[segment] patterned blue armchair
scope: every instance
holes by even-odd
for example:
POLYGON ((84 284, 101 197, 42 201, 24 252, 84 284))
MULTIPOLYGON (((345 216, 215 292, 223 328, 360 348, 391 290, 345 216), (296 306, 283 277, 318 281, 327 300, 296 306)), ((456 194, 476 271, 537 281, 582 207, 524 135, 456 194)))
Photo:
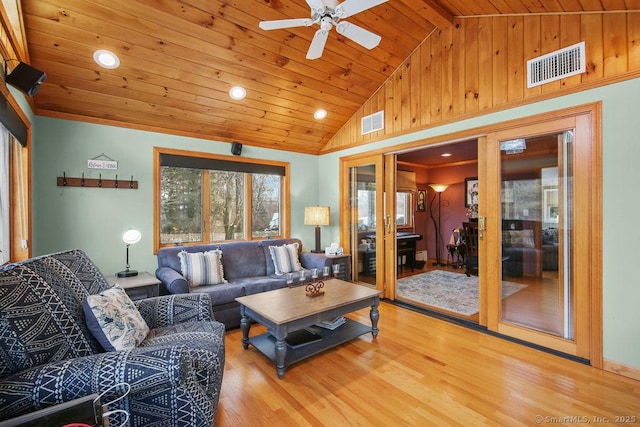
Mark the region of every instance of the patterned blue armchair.
POLYGON ((115 385, 115 395, 119 393, 118 384, 127 383, 132 387, 128 396, 107 409, 124 409, 130 414, 130 426, 214 426, 225 360, 224 325, 214 320, 210 310, 210 303, 207 294, 174 295, 143 300, 136 302, 139 311, 151 330, 139 346, 130 350, 105 352, 86 326, 82 305, 87 296, 100 292, 111 287, 85 253, 79 249, 35 258, 0 269, 0 421, 94 393, 100 393, 115 385))

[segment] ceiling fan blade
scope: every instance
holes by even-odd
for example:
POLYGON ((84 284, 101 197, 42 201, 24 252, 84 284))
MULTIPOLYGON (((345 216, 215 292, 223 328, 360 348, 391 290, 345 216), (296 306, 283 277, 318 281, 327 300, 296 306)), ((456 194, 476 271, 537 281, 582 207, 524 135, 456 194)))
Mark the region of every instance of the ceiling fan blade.
POLYGON ((327 30, 319 29, 315 34, 307 53, 306 58, 309 59, 316 59, 322 56, 323 51, 328 37, 329 32, 327 30))
POLYGON ((378 46, 381 40, 380 36, 354 24, 344 21, 342 21, 337 24, 336 29, 337 32, 370 50, 378 46))
POLYGON ((300 18, 296 19, 289 19, 269 21, 263 21, 259 23, 259 27, 264 30, 271 30, 288 28, 306 26, 310 26, 314 23, 311 19, 307 18, 300 18))
POLYGON ((305 0, 313 12, 315 12, 319 14, 323 13, 325 9, 325 5, 323 1, 321 0, 305 0))
POLYGON ((388 0, 346 0, 338 5, 335 10, 336 14, 339 18, 343 19, 381 4, 388 0))

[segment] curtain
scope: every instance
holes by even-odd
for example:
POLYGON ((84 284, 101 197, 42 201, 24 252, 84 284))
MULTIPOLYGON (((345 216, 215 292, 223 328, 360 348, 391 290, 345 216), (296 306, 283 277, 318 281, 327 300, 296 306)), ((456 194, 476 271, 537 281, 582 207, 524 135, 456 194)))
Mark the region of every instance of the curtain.
POLYGON ((29 258, 29 252, 27 245, 29 238, 29 188, 28 184, 29 164, 28 149, 9 134, 11 172, 10 181, 10 191, 13 197, 13 205, 11 213, 11 228, 13 231, 11 253, 11 260, 16 261, 23 260, 29 258))
POLYGON ((397 170, 396 188, 398 192, 402 191, 407 192, 414 192, 417 190, 416 179, 416 172, 397 170))

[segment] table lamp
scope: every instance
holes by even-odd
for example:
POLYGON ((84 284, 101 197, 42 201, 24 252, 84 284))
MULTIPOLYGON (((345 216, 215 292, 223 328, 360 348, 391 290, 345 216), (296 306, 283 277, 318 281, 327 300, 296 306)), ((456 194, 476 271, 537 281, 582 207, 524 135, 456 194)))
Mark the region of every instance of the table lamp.
POLYGON ((330 225, 330 208, 327 206, 316 206, 312 207, 305 207, 304 221, 304 225, 315 225, 315 249, 310 252, 319 253, 325 252, 320 248, 321 236, 320 226, 326 225, 330 225))
POLYGON ((123 234, 122 239, 126 245, 126 269, 117 273, 117 277, 130 277, 138 275, 138 271, 130 269, 129 260, 129 246, 138 242, 141 238, 141 234, 138 230, 130 229, 123 234))

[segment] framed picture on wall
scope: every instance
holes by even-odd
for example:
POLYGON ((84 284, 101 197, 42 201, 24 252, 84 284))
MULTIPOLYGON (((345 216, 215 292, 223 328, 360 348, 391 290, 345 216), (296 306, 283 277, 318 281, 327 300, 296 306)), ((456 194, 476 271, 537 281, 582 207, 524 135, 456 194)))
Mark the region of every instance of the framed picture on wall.
POLYGON ((470 177, 465 179, 465 207, 469 207, 469 206, 478 204, 478 177, 470 177))
POLYGON ((559 214, 558 197, 558 191, 557 187, 548 187, 544 189, 543 196, 543 212, 544 216, 543 218, 544 222, 553 223, 558 223, 559 214))
POLYGON ((417 190, 416 201, 416 211, 419 212, 425 212, 426 210, 426 190, 417 190))

